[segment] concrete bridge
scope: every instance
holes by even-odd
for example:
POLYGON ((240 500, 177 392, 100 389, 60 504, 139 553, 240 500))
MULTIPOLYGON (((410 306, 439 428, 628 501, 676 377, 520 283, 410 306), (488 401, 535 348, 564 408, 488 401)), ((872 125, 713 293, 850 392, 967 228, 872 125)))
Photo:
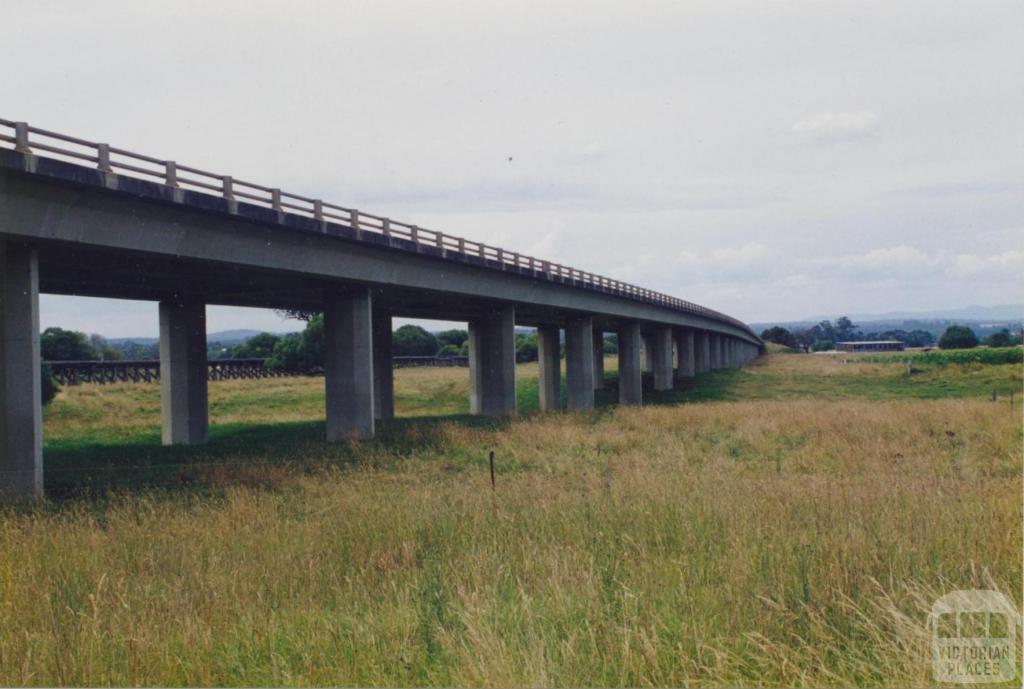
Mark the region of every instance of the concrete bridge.
POLYGON ((560 408, 560 330, 564 330, 569 410, 588 410, 604 377, 600 344, 606 331, 619 334, 619 403, 641 404, 641 346, 644 341, 656 390, 672 389, 674 380, 711 369, 740 366, 758 356, 764 344, 744 323, 703 306, 581 270, 357 210, 7 120, 0 120, 0 493, 29 494, 42 492, 42 431, 40 395, 39 293, 151 300, 159 304, 163 443, 193 445, 206 443, 208 430, 205 308, 207 304, 323 310, 325 317, 326 440, 372 437, 376 419, 393 416, 391 341, 393 316, 469 322, 470 404, 473 414, 510 415, 516 410, 514 326, 538 328, 541 410, 560 408))

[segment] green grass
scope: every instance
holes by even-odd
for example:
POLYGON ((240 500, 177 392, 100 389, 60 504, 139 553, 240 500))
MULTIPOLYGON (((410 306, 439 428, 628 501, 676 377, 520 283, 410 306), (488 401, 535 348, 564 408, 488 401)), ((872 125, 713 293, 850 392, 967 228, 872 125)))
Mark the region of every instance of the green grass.
POLYGON ((585 414, 535 414, 536 366, 519 367, 520 417, 500 421, 468 416, 466 370, 402 370, 396 375, 397 418, 383 423, 373 441, 329 445, 323 442, 323 380, 301 378, 211 383, 211 442, 200 448, 160 447, 156 385, 66 388, 45 414, 47 501, 0 507, 0 685, 732 686, 930 686, 927 610, 937 597, 956 588, 997 588, 1021 603, 1021 414, 1007 399, 989 402, 986 389, 997 378, 1020 387, 1020 366, 953 363, 908 375, 904 363, 845 363, 830 355, 777 355, 740 371, 709 372, 674 393, 646 392, 644 409, 616 407, 612 358, 598 410, 585 414), (496 456, 497 489, 492 492, 487 457, 496 456))

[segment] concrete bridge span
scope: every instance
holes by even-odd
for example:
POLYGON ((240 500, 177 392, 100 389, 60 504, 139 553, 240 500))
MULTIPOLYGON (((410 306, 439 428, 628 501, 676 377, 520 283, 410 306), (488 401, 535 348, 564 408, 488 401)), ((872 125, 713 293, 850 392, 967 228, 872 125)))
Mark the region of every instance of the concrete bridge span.
POLYGON ((604 383, 599 345, 605 332, 619 333, 620 403, 641 404, 642 349, 657 389, 670 389, 675 381, 710 369, 739 366, 758 356, 764 344, 744 323, 706 307, 570 267, 349 208, 5 120, 0 120, 0 493, 39 493, 42 489, 42 452, 38 294, 44 293, 151 300, 159 304, 163 440, 165 444, 203 444, 207 437, 205 306, 209 304, 322 310, 325 314, 325 369, 327 440, 372 437, 376 419, 392 416, 391 323, 393 317, 416 317, 469 322, 471 410, 477 414, 506 415, 516 412, 514 326, 538 327, 541 409, 559 409, 561 396, 560 331, 565 331, 568 408, 581 411, 594 407, 594 390, 604 383))

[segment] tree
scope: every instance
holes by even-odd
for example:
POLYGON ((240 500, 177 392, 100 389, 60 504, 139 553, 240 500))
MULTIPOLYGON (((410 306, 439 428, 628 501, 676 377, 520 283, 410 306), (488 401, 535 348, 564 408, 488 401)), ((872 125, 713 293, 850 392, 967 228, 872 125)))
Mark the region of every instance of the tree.
POLYGON ((944 349, 968 349, 976 347, 979 343, 976 334, 968 326, 952 325, 947 328, 938 341, 939 348, 944 349))
POLYGON ((108 343, 104 337, 98 334, 91 334, 88 339, 90 344, 97 353, 100 359, 106 361, 114 361, 123 359, 123 353, 117 348, 108 343))
POLYGON ((1007 347, 1013 345, 1013 338, 1010 333, 1009 330, 1004 328, 1004 329, 990 335, 984 342, 990 347, 1007 347))
POLYGON ((446 344, 439 349, 436 354, 437 357, 453 357, 460 356, 460 347, 453 344, 446 344))
POLYGON ((775 326, 765 330, 760 334, 763 340, 772 342, 786 347, 795 348, 799 346, 797 339, 789 330, 780 326, 775 326))
POLYGON ((819 351, 828 351, 834 349, 835 345, 833 341, 825 339, 820 339, 811 344, 811 350, 816 352, 819 351))
POLYGON ((286 335, 278 339, 265 363, 271 369, 298 372, 310 371, 323 366, 324 362, 323 352, 324 348, 323 321, 323 314, 318 314, 311 319, 302 333, 295 333, 286 335))
POLYGON ((517 363, 522 363, 534 361, 538 360, 538 355, 537 334, 532 334, 528 335, 524 334, 517 334, 515 338, 515 359, 517 363))
POLYGON ((616 334, 605 335, 602 342, 602 354, 618 354, 618 338, 616 334))
POLYGON ((91 344, 84 333, 66 330, 58 327, 50 327, 43 331, 40 338, 42 360, 53 361, 84 361, 99 360, 99 354, 91 344))
POLYGON ((437 333, 436 338, 441 348, 450 345, 455 347, 456 349, 461 348, 462 344, 468 340, 468 331, 460 329, 452 329, 437 333))
POLYGON ((322 312, 314 310, 292 309, 275 309, 275 313, 282 318, 301 320, 308 323, 318 316, 322 315, 322 312))
POLYGON ((393 335, 393 353, 397 356, 434 356, 438 350, 438 343, 435 337, 420 326, 406 325, 399 328, 393 335))
POLYGON ((835 341, 848 341, 854 339, 857 326, 846 316, 842 316, 837 319, 834 328, 835 341))
POLYGON ((297 372, 308 370, 308 359, 305 352, 301 335, 294 333, 285 336, 276 344, 272 353, 266 362, 267 367, 274 370, 297 372))
POLYGON ((265 359, 271 356, 276 345, 280 341, 280 337, 270 333, 262 332, 247 339, 241 344, 237 345, 230 350, 230 358, 260 358, 265 359))

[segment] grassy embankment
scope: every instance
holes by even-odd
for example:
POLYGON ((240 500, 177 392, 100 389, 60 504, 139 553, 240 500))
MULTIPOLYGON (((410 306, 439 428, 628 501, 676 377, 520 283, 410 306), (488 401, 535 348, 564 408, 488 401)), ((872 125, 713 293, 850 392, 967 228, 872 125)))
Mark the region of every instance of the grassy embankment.
MULTIPOLYGON (((0 511, 0 684, 723 685, 930 685, 925 615, 934 598, 954 588, 997 587, 1018 601, 1021 587, 1021 408, 986 400, 992 389, 1021 390, 1020 364, 912 364, 835 356, 775 355, 742 371, 715 371, 673 393, 649 394, 650 402, 694 402, 628 409, 606 406, 592 414, 530 415, 503 423, 467 417, 465 370, 407 370, 397 372, 398 419, 383 424, 378 440, 334 447, 322 444, 322 380, 295 379, 211 384, 212 443, 207 448, 159 448, 157 387, 138 385, 68 388, 46 413, 47 479, 59 499, 0 511), (496 451, 497 491, 490 490, 486 456, 496 451)), ((536 367, 520 368, 520 399, 525 412, 536 403, 536 367)))

